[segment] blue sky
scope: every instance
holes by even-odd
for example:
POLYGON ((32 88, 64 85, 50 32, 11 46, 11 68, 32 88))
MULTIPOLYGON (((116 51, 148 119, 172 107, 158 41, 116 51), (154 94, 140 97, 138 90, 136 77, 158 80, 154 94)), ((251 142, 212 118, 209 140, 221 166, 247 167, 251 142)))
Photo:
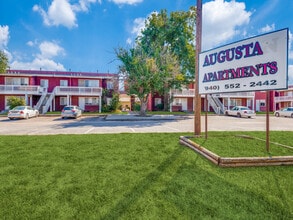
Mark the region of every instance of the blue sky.
MULTIPOLYGON (((105 73, 117 73, 119 62, 115 57, 114 49, 119 47, 130 48, 135 38, 143 27, 145 19, 153 12, 165 9, 169 12, 182 10, 187 11, 191 6, 196 4, 196 0, 0 0, 0 49, 5 51, 8 55, 11 69, 34 69, 66 71, 98 72, 105 73)), ((293 48, 292 44, 293 22, 293 0, 238 0, 232 1, 216 0, 212 1, 203 0, 203 35, 202 48, 205 50, 250 37, 285 28, 289 28, 289 52, 288 61, 289 84, 293 84, 293 48)))

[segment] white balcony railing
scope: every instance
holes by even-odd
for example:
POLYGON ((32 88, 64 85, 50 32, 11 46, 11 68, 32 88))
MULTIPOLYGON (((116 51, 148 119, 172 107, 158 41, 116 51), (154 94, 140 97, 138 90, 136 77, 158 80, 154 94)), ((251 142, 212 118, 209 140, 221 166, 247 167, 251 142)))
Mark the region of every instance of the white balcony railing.
POLYGON ((278 97, 274 97, 274 101, 277 102, 284 102, 293 101, 293 96, 280 96, 278 97))
POLYGON ((101 96, 102 94, 102 88, 92 87, 65 87, 57 86, 55 91, 55 95, 88 95, 101 96))
POLYGON ((0 85, 0 94, 40 94, 41 92, 42 91, 40 86, 36 86, 18 85, 0 85))
MULTIPOLYGON (((253 97, 255 96, 255 93, 253 92, 236 92, 234 93, 225 93, 213 94, 213 96, 220 97, 253 97)), ((195 94, 195 90, 193 89, 185 89, 181 90, 176 89, 172 90, 172 92, 174 97, 193 97, 195 94)))
POLYGON ((184 89, 180 90, 178 89, 174 89, 173 91, 172 89, 173 96, 176 97, 194 97, 195 93, 195 90, 193 89, 184 89))

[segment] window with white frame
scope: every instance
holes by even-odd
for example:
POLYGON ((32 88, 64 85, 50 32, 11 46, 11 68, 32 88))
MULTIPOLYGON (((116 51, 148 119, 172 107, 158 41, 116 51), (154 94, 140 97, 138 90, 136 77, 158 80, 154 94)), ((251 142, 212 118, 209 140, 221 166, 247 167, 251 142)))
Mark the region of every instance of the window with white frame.
POLYGON ((160 104, 162 104, 162 99, 160 98, 155 98, 155 106, 156 106, 160 104))
POLYGON ((182 105, 182 101, 181 98, 175 98, 173 101, 173 105, 181 106, 182 105))
POLYGON ((111 81, 107 81, 107 89, 113 89, 114 87, 113 82, 111 81))
POLYGON ((66 86, 64 87, 68 86, 68 80, 60 80, 60 86, 66 86))
POLYGON ((29 85, 29 79, 27 78, 16 78, 9 77, 5 78, 5 84, 8 85, 29 85))
POLYGON ((264 100, 259 100, 260 105, 261 107, 265 107, 266 105, 266 101, 264 100))
POLYGON ((79 80, 78 82, 79 86, 88 87, 99 87, 99 80, 79 80))
POLYGON ((67 97, 60 97, 60 105, 67 105, 67 97))
POLYGON ((99 98, 95 97, 89 97, 85 98, 85 104, 88 105, 98 105, 99 103, 99 98))
POLYGON ((231 99, 230 101, 230 105, 233 106, 241 106, 242 104, 242 100, 240 99, 231 99))

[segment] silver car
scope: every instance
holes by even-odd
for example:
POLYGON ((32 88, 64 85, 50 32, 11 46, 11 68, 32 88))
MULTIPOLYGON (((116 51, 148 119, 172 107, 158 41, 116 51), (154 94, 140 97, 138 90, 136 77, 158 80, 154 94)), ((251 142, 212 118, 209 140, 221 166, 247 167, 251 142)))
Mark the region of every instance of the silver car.
POLYGON ((232 110, 227 110, 225 111, 225 115, 229 116, 244 117, 251 118, 256 116, 255 111, 254 111, 249 108, 245 106, 236 106, 231 109, 232 110))
POLYGON ((10 120, 18 118, 27 119, 34 117, 38 117, 39 115, 39 111, 36 109, 31 108, 33 107, 27 106, 16 106, 8 112, 8 117, 10 120))
POLYGON ((67 118, 76 118, 81 117, 82 113, 82 111, 80 107, 75 105, 68 105, 70 106, 65 106, 62 111, 61 114, 62 119, 67 118))
POLYGON ((289 117, 293 118, 293 107, 286 107, 288 108, 284 108, 280 110, 275 111, 274 114, 276 117, 280 117, 281 116, 285 117, 289 117))

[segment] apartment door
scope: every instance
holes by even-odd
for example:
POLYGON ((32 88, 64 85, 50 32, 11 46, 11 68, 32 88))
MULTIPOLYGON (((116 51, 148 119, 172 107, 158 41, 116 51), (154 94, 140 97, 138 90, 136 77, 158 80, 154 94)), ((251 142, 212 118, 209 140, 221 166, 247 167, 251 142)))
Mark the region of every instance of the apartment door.
POLYGON ((183 111, 187 111, 188 109, 187 98, 183 98, 181 99, 182 109, 183 111))
POLYGON ((83 110, 85 109, 85 98, 83 97, 79 97, 79 104, 78 102, 79 107, 83 110))

